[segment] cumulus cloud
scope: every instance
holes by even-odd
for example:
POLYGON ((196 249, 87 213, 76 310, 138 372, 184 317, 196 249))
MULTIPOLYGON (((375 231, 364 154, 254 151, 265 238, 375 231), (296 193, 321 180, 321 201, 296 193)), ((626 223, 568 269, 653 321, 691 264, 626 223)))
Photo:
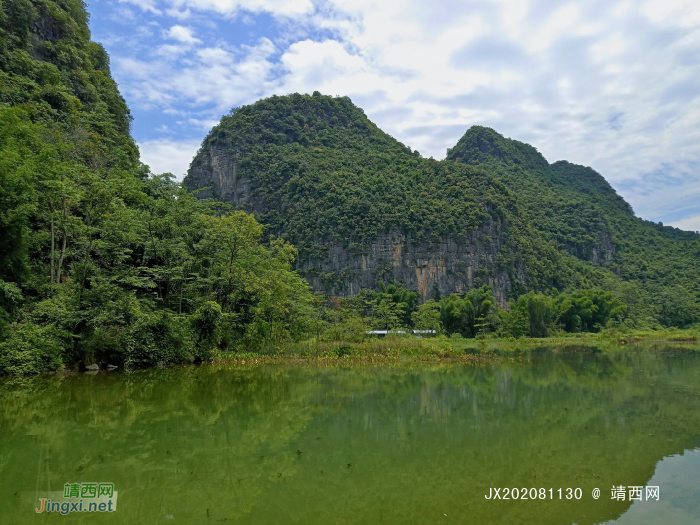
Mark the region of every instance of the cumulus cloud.
POLYGON ((161 14, 160 10, 156 8, 157 0, 119 0, 120 3, 126 3, 134 5, 140 7, 144 11, 149 11, 155 14, 161 14))
POLYGON ((700 196, 700 3, 695 0, 574 0, 564 4, 555 0, 444 0, 435 4, 417 0, 325 0, 153 0, 133 4, 155 12, 199 13, 225 21, 239 15, 249 18, 264 12, 279 19, 278 32, 245 45, 200 41, 201 31, 175 24, 166 34, 178 42, 161 45, 152 58, 117 57, 117 76, 130 102, 169 112, 187 108, 190 122, 212 122, 229 108, 277 93, 320 91, 332 95, 349 95, 383 129, 428 157, 442 158, 471 124, 487 125, 510 137, 535 145, 551 162, 561 159, 590 166, 603 174, 645 219, 678 221, 698 215, 700 196))
POLYGON ((185 44, 198 44, 203 42, 194 36, 193 29, 179 25, 174 25, 166 31, 164 31, 165 36, 172 39, 176 40, 185 44))
POLYGON ((190 163, 201 145, 201 141, 197 140, 182 141, 167 139, 152 139, 154 140, 145 141, 138 144, 141 154, 141 159, 143 163, 148 165, 153 173, 163 173, 168 172, 172 173, 181 181, 190 165, 190 163))
POLYGON ((690 231, 694 231, 700 233, 700 214, 685 218, 679 221, 670 222, 669 225, 683 230, 690 231))
MULTIPOLYGON (((208 105, 207 112, 218 117, 232 107, 253 101, 263 95, 274 90, 275 83, 272 73, 276 67, 269 59, 276 49, 269 39, 261 38, 254 46, 244 46, 235 53, 221 47, 200 47, 188 55, 187 60, 171 63, 161 60, 141 60, 130 58, 118 58, 116 62, 120 73, 130 77, 130 82, 125 84, 123 89, 130 98, 149 110, 158 107, 171 113, 180 109, 208 105)), ((175 56, 186 49, 176 47, 160 46, 158 53, 175 56)))
POLYGON ((266 12, 285 17, 293 17, 311 12, 313 8, 312 0, 167 0, 160 2, 156 0, 120 0, 120 2, 130 3, 141 7, 144 11, 162 12, 154 7, 158 4, 166 5, 169 14, 174 13, 184 14, 191 10, 202 12, 213 12, 225 15, 235 15, 241 11, 256 13, 266 12))

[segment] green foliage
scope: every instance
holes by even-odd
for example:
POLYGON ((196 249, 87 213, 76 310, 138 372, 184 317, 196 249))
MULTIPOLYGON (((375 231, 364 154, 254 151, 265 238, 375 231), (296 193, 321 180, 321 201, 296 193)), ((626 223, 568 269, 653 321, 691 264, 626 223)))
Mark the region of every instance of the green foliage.
POLYGON ((515 337, 522 335, 527 335, 530 337, 546 337, 550 335, 550 331, 556 315, 557 310, 556 301, 549 297, 542 294, 537 294, 530 292, 518 298, 517 301, 511 301, 511 314, 517 319, 516 324, 518 327, 521 319, 526 320, 526 331, 523 333, 518 333, 512 332, 511 335, 515 337))
POLYGON ((469 299, 460 297, 452 293, 449 297, 441 299, 439 304, 440 308, 440 319, 447 333, 472 333, 474 321, 475 318, 473 305, 469 299))
POLYGON ((366 304, 364 299, 359 297, 343 298, 316 295, 313 300, 312 331, 316 337, 316 344, 320 341, 341 341, 357 343, 362 342, 365 338, 366 332, 370 327, 371 320, 364 316, 366 304))
POLYGON ((23 375, 37 374, 46 371, 62 369, 64 365, 64 357, 70 350, 72 343, 70 334, 51 326, 39 326, 29 323, 21 323, 12 329, 8 338, 0 344, 0 374, 23 375))
POLYGON ((48 0, 4 0, 0 6, 0 103, 7 106, 20 106, 32 115, 33 121, 67 130, 78 136, 83 132, 92 136, 75 139, 92 141, 108 162, 134 162, 137 157, 137 150, 129 134, 131 115, 109 72, 109 58, 101 45, 90 41, 90 32, 87 25, 88 16, 82 0, 63 0, 59 2, 48 0))
POLYGON ((387 286, 381 281, 379 283, 380 293, 391 296, 391 299, 403 313, 399 319, 402 326, 409 326, 411 322, 411 316, 418 306, 420 299, 420 294, 414 291, 408 290, 403 283, 392 283, 387 286))
MULTIPOLYGON (((315 336, 315 345, 348 340, 361 345, 368 327, 433 329, 470 337, 497 331, 515 336, 544 336, 553 330, 597 331, 604 327, 688 327, 700 321, 699 236, 635 219, 628 205, 593 170, 562 162, 551 165, 531 146, 507 140, 487 128, 472 128, 441 163, 424 158, 378 129, 348 98, 298 95, 273 97, 230 112, 205 140, 225 145, 236 159, 238 178, 251 180, 254 200, 263 207, 241 211, 218 201, 196 198, 170 174, 154 175, 138 161, 138 152, 129 132, 131 116, 109 72, 109 59, 102 46, 90 41, 85 4, 79 0, 5 0, 0 6, 0 374, 30 374, 95 360, 130 366, 179 363, 207 359, 220 351, 277 353, 282 346, 315 336), (484 226, 500 233, 497 267, 511 279, 510 313, 498 309, 489 285, 419 305, 419 294, 397 282, 381 283, 392 263, 376 273, 378 290, 363 290, 356 298, 314 297, 295 267, 319 276, 331 245, 343 245, 351 254, 367 251, 379 234, 398 229, 412 242, 433 246, 449 235, 460 242, 484 226), (553 286, 564 293, 545 295, 553 286)), ((343 283, 343 271, 327 279, 343 283)), ((192 166, 205 162, 201 150, 192 166)))
POLYGON ((471 290, 463 297, 453 294, 440 300, 440 318, 443 326, 448 334, 459 333, 464 336, 476 336, 479 331, 484 332, 491 324, 492 319, 489 317, 495 306, 491 286, 484 286, 478 289, 471 290))
POLYGON ((0 279, 0 338, 3 336, 5 327, 10 320, 23 299, 22 292, 16 284, 6 282, 0 279))
POLYGON ((700 321, 700 305, 691 291, 680 285, 666 287, 660 291, 654 303, 658 320, 663 326, 668 327, 689 328, 700 321))
POLYGON ((161 311, 141 316, 120 338, 119 343, 124 352, 124 363, 125 367, 142 366, 165 365, 193 361, 193 356, 190 352, 188 334, 181 319, 177 319, 172 313, 161 311))
POLYGON ((571 294, 563 294, 558 297, 558 317, 557 322, 562 324, 567 332, 589 332, 598 331, 612 319, 620 319, 625 314, 626 306, 610 292, 597 289, 575 291, 571 294))
POLYGON ((526 337, 530 335, 530 322, 529 313, 525 305, 518 306, 515 302, 511 300, 510 307, 510 311, 498 310, 497 315, 498 316, 499 334, 503 337, 515 338, 526 337))
MULTIPOLYGON (((483 170, 462 164, 425 159, 377 128, 347 97, 333 98, 316 93, 312 96, 304 95, 274 96, 234 110, 213 128, 193 162, 185 183, 191 191, 214 184, 197 178, 198 169, 208 171, 206 147, 225 147, 237 165, 236 178, 251 181, 252 198, 240 208, 256 212, 260 222, 268 226, 271 232, 294 244, 299 250, 299 269, 304 268, 304 275, 320 275, 331 245, 341 245, 353 253, 367 253, 377 236, 395 229, 405 233, 412 244, 438 244, 447 234, 463 241, 478 228, 493 225, 505 234, 506 244, 501 251, 499 266, 516 277, 517 264, 526 258, 525 271, 530 286, 557 284, 555 267, 562 264, 560 255, 544 243, 521 219, 516 200, 504 185, 483 170)), ((327 278, 330 288, 342 289, 344 281, 330 274, 327 278)), ((405 311, 404 323, 410 322, 410 305, 405 311)), ((384 271, 377 271, 377 281, 384 279, 384 271)))
POLYGON ((387 294, 379 294, 370 304, 372 315, 372 324, 373 328, 384 330, 392 330, 401 326, 401 321, 405 314, 403 306, 394 302, 393 298, 387 296, 387 294))
POLYGON ((510 301, 510 310, 497 312, 500 319, 499 334, 504 337, 520 337, 525 336, 537 338, 549 337, 556 328, 571 332, 597 332, 611 323, 620 323, 626 317, 627 307, 611 292, 607 292, 600 289, 589 289, 579 290, 569 294, 555 294, 551 296, 532 292, 510 301))
POLYGON ((197 355, 201 359, 206 359, 211 352, 218 347, 221 339, 221 332, 223 317, 221 306, 217 303, 213 301, 206 301, 190 318, 190 322, 192 327, 193 337, 197 355))
MULTIPOLYGON (((560 290, 600 287, 612 291, 630 307, 629 322, 641 326, 656 325, 686 327, 693 324, 700 301, 700 268, 698 264, 700 237, 696 234, 650 222, 635 217, 631 208, 599 174, 589 168, 561 161, 550 165, 532 146, 505 138, 489 128, 474 126, 448 151, 447 160, 482 167, 517 195, 525 217, 546 240, 560 251, 572 255, 556 270, 562 273, 555 286, 560 290)), ((544 291, 546 287, 533 287, 535 291, 544 291)))
POLYGON ((281 239, 263 239, 263 227, 251 216, 189 195, 169 174, 154 176, 138 162, 138 153, 129 131, 131 116, 109 73, 109 58, 100 45, 90 41, 85 5, 77 0, 63 2, 8 0, 0 8, 0 338, 5 339, 2 373, 36 372, 78 362, 99 361, 136 366, 205 360, 216 347, 243 350, 292 340, 305 334, 310 313, 308 285, 292 269, 297 250, 281 239), (70 344, 61 344, 57 334, 68 334, 70 344))
POLYGON ((412 313, 412 319, 413 327, 417 330, 435 330, 437 334, 442 334, 443 328, 441 318, 440 304, 433 299, 429 299, 412 313))

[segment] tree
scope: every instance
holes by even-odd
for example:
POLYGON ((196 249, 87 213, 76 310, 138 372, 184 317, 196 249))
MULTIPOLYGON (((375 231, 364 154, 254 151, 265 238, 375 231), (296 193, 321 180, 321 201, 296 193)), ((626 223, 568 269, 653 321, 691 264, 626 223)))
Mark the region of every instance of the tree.
POLYGON ((372 320, 372 326, 379 329, 392 330, 400 326, 404 313, 404 309, 402 305, 397 305, 388 294, 380 294, 371 302, 372 320))
POLYGON ((451 294, 450 296, 441 300, 439 304, 440 312, 440 319, 445 330, 449 334, 456 333, 471 334, 473 329, 474 317, 475 310, 474 307, 469 299, 460 297, 455 294, 451 294))
POLYGON ((439 303, 432 299, 429 299, 423 304, 419 306, 417 310, 412 313, 412 321, 413 325, 416 330, 435 330, 439 335, 443 330, 441 319, 440 307, 439 303))
POLYGON ((401 323, 404 327, 410 325, 412 313, 415 311, 418 306, 420 299, 420 294, 417 292, 408 290, 403 283, 392 283, 386 286, 380 280, 379 285, 381 293, 390 295, 393 301, 403 309, 403 314, 401 319, 401 323))
POLYGON ((624 315, 627 308, 612 292, 608 292, 598 289, 589 289, 587 290, 579 290, 570 294, 562 294, 557 298, 558 308, 558 316, 555 322, 563 324, 567 332, 581 332, 598 331, 607 324, 610 319, 621 319, 624 315))

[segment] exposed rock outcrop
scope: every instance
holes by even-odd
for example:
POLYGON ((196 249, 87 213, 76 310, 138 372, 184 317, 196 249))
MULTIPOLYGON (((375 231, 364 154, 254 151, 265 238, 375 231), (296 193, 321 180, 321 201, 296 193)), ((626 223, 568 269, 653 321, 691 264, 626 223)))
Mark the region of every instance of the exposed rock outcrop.
MULTIPOLYGON (((331 244, 328 259, 303 261, 298 269, 307 279, 314 289, 337 295, 353 295, 363 289, 374 288, 379 280, 388 281, 401 281, 410 289, 418 291, 424 299, 429 298, 437 291, 443 296, 452 293, 463 294, 471 288, 487 284, 492 286, 497 303, 504 307, 507 303, 508 293, 512 286, 511 273, 498 268, 499 251, 506 241, 494 225, 473 232, 470 238, 459 242, 449 235, 438 244, 421 243, 417 245, 411 242, 411 237, 397 230, 381 235, 365 249, 354 253, 338 244, 331 244)), ((513 272, 520 279, 525 279, 522 265, 513 272)))

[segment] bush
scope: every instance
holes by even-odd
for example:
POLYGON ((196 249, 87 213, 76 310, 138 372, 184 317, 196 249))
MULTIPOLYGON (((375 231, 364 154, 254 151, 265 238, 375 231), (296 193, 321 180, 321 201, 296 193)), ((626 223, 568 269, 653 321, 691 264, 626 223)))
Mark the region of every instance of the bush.
POLYGON ((343 357, 350 356, 353 348, 350 344, 341 344, 330 351, 330 355, 337 357, 343 357))
POLYGON ((0 375, 8 374, 15 375, 26 375, 37 374, 47 371, 62 369, 64 365, 64 357, 72 347, 72 338, 70 334, 51 325, 42 327, 32 324, 19 324, 11 331, 7 340, 0 344, 0 375))
POLYGON ((190 324, 192 328, 195 350, 195 357, 200 360, 204 360, 211 355, 211 351, 215 349, 221 340, 221 327, 223 316, 220 305, 213 301, 207 301, 190 317, 190 324))
POLYGON ((145 315, 121 336, 120 343, 124 351, 124 367, 131 367, 176 364, 194 361, 194 355, 189 351, 191 342, 184 323, 179 319, 167 312, 158 312, 145 315))

